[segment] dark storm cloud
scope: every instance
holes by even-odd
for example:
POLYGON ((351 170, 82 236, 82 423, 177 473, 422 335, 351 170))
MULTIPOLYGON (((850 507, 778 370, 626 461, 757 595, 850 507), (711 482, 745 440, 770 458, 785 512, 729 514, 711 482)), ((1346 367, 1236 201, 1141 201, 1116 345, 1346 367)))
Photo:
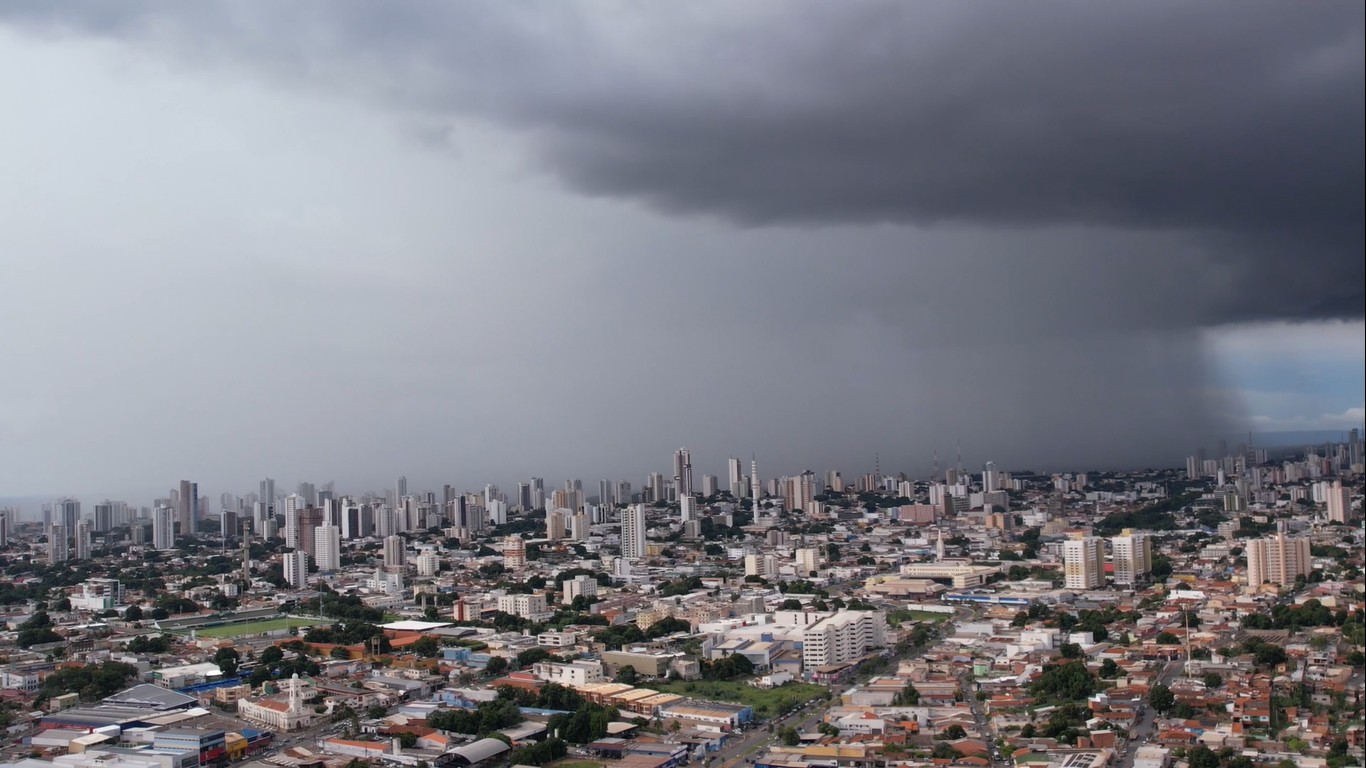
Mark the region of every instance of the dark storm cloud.
MULTIPOLYGON (((1363 6, 1359 3, 1211 2, 984 4, 890 2, 648 5, 480 4, 326 4, 8 4, 5 12, 16 20, 119 36, 176 50, 188 60, 250 66, 291 84, 346 92, 438 118, 482 117, 524 132, 549 171, 581 193, 639 200, 663 212, 716 216, 746 226, 886 223, 962 227, 1088 227, 1102 230, 1182 233, 1193 274, 1220 273, 1213 298, 1165 315, 1164 322, 1195 325, 1272 318, 1361 317, 1366 306, 1363 227, 1366 181, 1363 126, 1363 6)), ((439 126, 427 123, 423 135, 442 136, 439 126)), ((1098 237, 1095 258, 1109 255, 1098 237)))
MULTIPOLYGON (((937 447, 946 464, 956 443, 972 463, 1070 468, 1175 462, 1205 437, 1244 427, 1236 395, 1220 391, 1198 329, 1245 320, 1362 317, 1363 13, 1360 3, 0 3, 0 18, 65 55, 115 52, 146 64, 106 79, 25 70, 52 79, 53 102, 96 102, 96 113, 47 111, 27 134, 53 161, 29 166, 53 177, 45 211, 60 223, 26 228, 38 278, 69 290, 67 276, 86 280, 72 307, 124 296, 129 306, 94 322, 63 312, 14 343, 26 370, 50 371, 76 358, 138 388, 61 376, 40 390, 18 376, 0 385, 0 432, 9 421, 17 430, 0 466, 83 482, 81 466, 105 467, 108 476, 232 477, 230 488, 263 474, 324 474, 381 488, 391 472, 434 483, 510 482, 525 473, 639 479, 682 443, 718 472, 724 456, 759 451, 764 476, 810 468, 868 469, 879 451, 885 468, 926 471, 937 447), (195 307, 164 306, 157 279, 195 286, 195 307), (232 374, 215 375, 217 364, 164 366, 202 349, 232 374), (504 179, 503 156, 530 162, 535 173, 504 179), (42 255, 94 254, 43 272, 42 255), (169 93, 143 91, 159 74, 176 83, 169 93), (103 446, 129 441, 118 466, 103 446), (110 94, 68 90, 94 80, 110 94), (309 435, 312 446, 263 435, 309 435), (99 247, 71 239, 100 233, 99 247)), ((46 310, 42 290, 22 296, 20 319, 46 310)), ((16 204, 37 194, 12 188, 16 204)))

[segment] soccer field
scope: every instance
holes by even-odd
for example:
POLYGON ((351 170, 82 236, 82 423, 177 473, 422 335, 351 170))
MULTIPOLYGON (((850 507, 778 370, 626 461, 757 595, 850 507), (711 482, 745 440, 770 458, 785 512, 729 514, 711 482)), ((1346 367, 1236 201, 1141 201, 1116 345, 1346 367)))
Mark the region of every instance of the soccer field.
POLYGON ((198 637, 215 638, 226 638, 258 635, 262 633, 294 627, 305 628, 322 623, 320 620, 284 617, 281 618, 235 624, 224 625, 198 629, 196 633, 198 637))

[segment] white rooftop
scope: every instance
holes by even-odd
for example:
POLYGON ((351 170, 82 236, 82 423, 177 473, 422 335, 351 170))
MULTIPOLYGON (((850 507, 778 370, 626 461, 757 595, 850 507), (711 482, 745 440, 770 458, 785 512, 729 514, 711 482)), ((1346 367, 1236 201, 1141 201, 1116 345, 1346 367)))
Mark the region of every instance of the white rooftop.
POLYGON ((431 622, 412 620, 404 620, 381 625, 382 629, 398 631, 426 631, 451 626, 451 622, 431 622))

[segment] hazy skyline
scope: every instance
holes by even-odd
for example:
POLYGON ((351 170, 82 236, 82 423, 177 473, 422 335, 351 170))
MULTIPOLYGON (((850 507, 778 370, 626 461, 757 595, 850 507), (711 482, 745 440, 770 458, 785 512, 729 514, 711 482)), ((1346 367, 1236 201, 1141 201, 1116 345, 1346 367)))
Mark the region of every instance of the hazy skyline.
POLYGON ((509 485, 522 475, 640 480, 683 444, 713 473, 729 455, 758 454, 764 476, 814 469, 927 468, 933 452, 1032 468, 1173 464, 1207 435, 1283 429, 1347 429, 1364 421, 1363 12, 1361 4, 1161 3, 966 6, 957 3, 372 5, 364 3, 18 3, 0 5, 0 140, 0 354, 0 496, 135 491, 193 478, 209 493, 244 492, 267 475, 384 489, 396 475, 509 485))

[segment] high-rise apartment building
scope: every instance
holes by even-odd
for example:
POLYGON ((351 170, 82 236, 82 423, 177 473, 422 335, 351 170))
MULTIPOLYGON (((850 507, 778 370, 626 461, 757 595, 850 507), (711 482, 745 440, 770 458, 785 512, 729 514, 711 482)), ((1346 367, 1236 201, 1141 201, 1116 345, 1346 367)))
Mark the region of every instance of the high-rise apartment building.
POLYGON ((809 547, 796 549, 794 554, 799 578, 807 578, 819 569, 820 565, 820 552, 818 548, 809 547))
POLYGON ((311 555, 316 563, 318 554, 314 546, 316 541, 315 531, 325 523, 323 511, 316 507, 305 507, 297 512, 298 546, 311 555))
POLYGON ((185 480, 180 480, 178 489, 176 511, 177 521, 181 535, 190 535, 197 532, 197 526, 199 502, 197 483, 185 480))
POLYGON ((544 479, 536 477, 531 478, 530 487, 531 509, 545 509, 546 496, 544 479))
POLYGON ((1103 540, 1097 537, 1079 536, 1064 542, 1063 547, 1065 588, 1071 590, 1088 590, 1102 587, 1105 582, 1104 553, 1103 540))
POLYGON ((507 502, 500 500, 492 500, 487 503, 485 510, 484 523, 497 526, 506 524, 508 520, 508 511, 509 507, 507 502))
POLYGON ((1282 587, 1293 585, 1297 576, 1308 575, 1311 569, 1310 541, 1306 538, 1288 537, 1283 530, 1272 536, 1248 541, 1246 547, 1247 569, 1247 585, 1255 587, 1268 582, 1282 587))
POLYGON ((750 480, 751 486, 751 497, 753 501, 753 518, 755 522, 759 522, 761 515, 761 510, 759 502, 763 495, 761 484, 757 468, 757 459, 752 459, 750 480))
POLYGON ((64 498, 57 501, 50 522, 56 524, 64 525, 68 535, 74 530, 76 523, 81 518, 81 506, 79 500, 64 498))
POLYGON ((74 559, 87 560, 91 558, 92 540, 92 528, 91 521, 83 519, 77 522, 73 537, 73 547, 72 554, 74 559))
POLYGON ((296 549, 301 548, 300 529, 300 520, 299 515, 303 507, 301 498, 296 494, 291 494, 284 498, 283 509, 285 537, 285 546, 296 549))
POLYGON ((286 553, 283 557, 283 576, 292 587, 301 588, 307 585, 309 555, 300 549, 286 553))
POLYGON ((0 547, 8 546, 10 533, 11 520, 14 515, 14 510, 6 508, 7 509, 0 509, 0 547))
POLYGON ((990 492, 1000 490, 1000 478, 995 466, 994 462, 986 462, 984 468, 982 475, 982 488, 983 492, 990 492))
POLYGON ((47 550, 49 565, 64 562, 70 559, 69 529, 65 525, 54 523, 48 530, 48 543, 47 550))
POLYGON ((313 535, 314 540, 313 553, 317 564, 320 571, 329 572, 340 570, 340 528, 330 525, 321 525, 314 528, 313 535))
POLYGON ((572 603, 575 598, 580 596, 589 597, 596 597, 598 585, 596 579, 592 576, 581 574, 563 582, 563 602, 567 604, 572 603))
POLYGON ((107 500, 94 505, 92 519, 93 530, 96 532, 107 532, 113 528, 115 524, 114 517, 114 504, 107 500))
POLYGON ((1341 480, 1337 479, 1332 482, 1326 493, 1327 518, 1329 522, 1345 523, 1350 509, 1350 488, 1344 485, 1341 480))
POLYGON ((546 520, 546 532, 547 538, 551 541, 557 541, 566 538, 566 523, 567 517, 573 513, 568 509, 553 509, 547 513, 546 520))
POLYGON ((690 451, 685 448, 680 448, 673 455, 673 472, 674 486, 679 496, 689 495, 693 494, 693 484, 692 467, 690 451))
POLYGON ((644 504, 636 504, 628 507, 622 512, 621 521, 621 554, 623 558, 632 559, 638 559, 644 557, 646 553, 646 516, 644 504))
POLYGON ((264 505, 269 513, 276 504, 276 498, 275 481, 271 478, 264 478, 259 485, 259 501, 264 505))
POLYGON ((712 474, 703 474, 702 479, 700 493, 705 498, 711 498, 716 496, 719 491, 719 480, 717 476, 712 474))
POLYGON ((514 571, 525 566, 526 560, 525 542, 520 536, 510 535, 504 539, 502 546, 503 563, 506 568, 514 571))
POLYGON ((738 498, 743 495, 743 489, 744 477, 742 471, 742 464, 741 459, 734 457, 727 458, 727 489, 738 498))
POLYGON ((153 515, 153 523, 152 548, 158 550, 169 550, 174 548, 174 538, 175 512, 170 506, 164 505, 157 507, 153 515))
POLYGON ((1152 544, 1149 536, 1135 533, 1127 529, 1119 536, 1111 538, 1111 549, 1114 584, 1124 586, 1131 586, 1138 583, 1152 571, 1152 544))
POLYGON ((385 569, 402 569, 405 564, 405 556, 406 542, 403 537, 396 535, 390 535, 385 538, 383 544, 383 561, 385 569))
POLYGON ((430 577, 436 575, 440 568, 440 558, 432 547, 423 547, 415 559, 415 563, 418 575, 424 577, 430 577))
POLYGON ((803 666, 809 676, 820 667, 851 661, 860 658, 870 650, 883 645, 885 633, 885 617, 880 611, 840 611, 833 614, 809 614, 815 621, 803 629, 803 666))
POLYGON ((680 509, 680 521, 684 523, 693 520, 697 517, 697 499, 693 496, 684 496, 679 499, 680 509))

